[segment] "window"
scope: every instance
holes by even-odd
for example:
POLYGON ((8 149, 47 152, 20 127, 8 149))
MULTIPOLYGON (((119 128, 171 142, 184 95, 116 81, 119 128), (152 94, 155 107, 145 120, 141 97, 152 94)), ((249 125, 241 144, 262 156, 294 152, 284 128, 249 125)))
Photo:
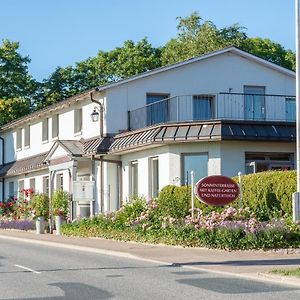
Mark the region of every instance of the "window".
POLYGON ((149 162, 150 164, 149 168, 150 170, 150 198, 153 198, 158 197, 159 189, 159 162, 158 157, 152 157, 149 162))
POLYGON ((17 149, 21 149, 22 147, 22 128, 18 128, 16 132, 16 147, 17 149))
POLYGON ((43 142, 47 142, 49 138, 48 123, 48 121, 49 123, 48 118, 47 118, 43 120, 42 123, 42 140, 43 142))
POLYGON ((30 125, 26 125, 24 128, 24 147, 30 147, 30 125))
POLYGON ((208 174, 208 154, 206 153, 191 153, 189 154, 182 154, 182 178, 181 182, 183 185, 188 184, 186 185, 190 184, 191 176, 189 172, 194 171, 194 181, 195 183, 201 179, 202 178, 207 176, 208 174))
POLYGON ((52 138, 57 138, 59 135, 59 115, 57 114, 55 115, 53 115, 52 118, 52 138))
POLYGON ((9 192, 8 196, 11 197, 15 196, 14 195, 14 182, 9 182, 9 192))
POLYGON ((64 190, 62 189, 64 189, 63 184, 63 174, 57 174, 56 179, 56 189, 64 190))
POLYGON ((136 195, 138 195, 138 162, 136 161, 132 161, 130 165, 130 194, 131 196, 136 195))
POLYGON ((295 98, 286 98, 285 101, 286 117, 286 121, 296 121, 296 103, 295 98))
POLYGON ((169 98, 169 94, 147 94, 146 96, 147 112, 147 125, 157 124, 158 123, 162 123, 168 121, 168 101, 163 100, 169 98))
POLYGON ((244 86, 245 100, 245 119, 250 120, 264 120, 265 118, 265 96, 264 98, 265 91, 265 87, 261 86, 244 86))
POLYGON ((290 170, 294 169, 294 153, 245 153, 245 170, 246 174, 256 173, 271 170, 290 170))
POLYGON ((74 133, 80 133, 82 130, 82 110, 81 108, 79 109, 75 109, 74 112, 74 133))
POLYGON ((30 184, 30 188, 34 194, 35 190, 35 178, 30 178, 30 182, 29 186, 30 184))
POLYGON ((193 96, 193 120, 208 120, 213 118, 213 102, 214 96, 208 95, 197 95, 193 96))
POLYGON ((43 193, 47 194, 48 196, 49 192, 49 176, 44 176, 43 179, 43 193))
POLYGON ((19 180, 18 185, 18 189, 19 195, 17 196, 22 197, 23 196, 24 184, 24 180, 19 180))

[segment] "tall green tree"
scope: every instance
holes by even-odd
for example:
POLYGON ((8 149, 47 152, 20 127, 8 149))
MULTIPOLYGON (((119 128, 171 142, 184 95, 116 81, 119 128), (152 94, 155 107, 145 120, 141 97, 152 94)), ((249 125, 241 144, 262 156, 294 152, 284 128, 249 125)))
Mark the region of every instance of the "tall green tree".
POLYGON ((38 84, 29 73, 28 68, 30 61, 29 57, 23 56, 18 52, 19 48, 19 43, 10 41, 6 39, 2 41, 2 45, 0 47, 0 125, 11 121, 28 113, 30 110, 34 96, 38 86, 38 84))
POLYGON ((218 29, 214 23, 210 21, 205 21, 200 17, 198 13, 195 12, 186 18, 178 17, 179 22, 177 27, 178 31, 177 37, 172 39, 168 42, 166 44, 162 52, 162 62, 164 65, 177 62, 199 55, 203 54, 229 46, 234 45, 241 48, 245 42, 247 37, 244 31, 246 29, 237 24, 224 28, 218 29))

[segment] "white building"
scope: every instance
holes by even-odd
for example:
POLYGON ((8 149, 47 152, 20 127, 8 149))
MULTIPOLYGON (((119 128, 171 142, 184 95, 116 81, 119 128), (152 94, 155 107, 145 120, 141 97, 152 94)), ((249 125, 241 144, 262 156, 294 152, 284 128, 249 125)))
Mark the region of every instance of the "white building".
POLYGON ((156 196, 161 188, 169 184, 187 184, 189 171, 194 170, 198 179, 204 176, 215 174, 234 176, 240 171, 246 173, 272 169, 293 169, 295 164, 295 73, 233 47, 231 47, 150 71, 115 83, 109 84, 70 98, 21 118, 3 126, 0 130, 2 158, 0 170, 1 183, 0 188, 0 200, 5 199, 23 189, 31 187, 37 192, 45 192, 51 195, 54 189, 61 188, 73 194, 73 215, 88 215, 89 204, 83 201, 82 186, 75 181, 94 182, 93 212, 115 210, 133 194, 143 195, 149 199, 156 196), (92 123, 91 112, 99 120, 92 123))

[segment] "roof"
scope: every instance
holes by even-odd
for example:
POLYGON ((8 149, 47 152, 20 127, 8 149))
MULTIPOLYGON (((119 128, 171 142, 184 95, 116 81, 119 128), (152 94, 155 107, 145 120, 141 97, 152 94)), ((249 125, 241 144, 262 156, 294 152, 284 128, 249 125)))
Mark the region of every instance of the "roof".
POLYGON ((157 74, 163 72, 181 67, 190 64, 210 58, 219 55, 226 53, 232 53, 255 62, 282 73, 288 76, 297 77, 295 72, 268 61, 257 56, 232 46, 229 47, 214 51, 198 56, 176 63, 169 65, 157 68, 119 81, 97 87, 95 91, 103 91, 135 80, 140 79, 157 74))
POLYGON ((271 122, 231 121, 227 121, 215 120, 217 121, 197 122, 189 123, 163 124, 149 127, 134 131, 120 134, 115 136, 115 140, 110 147, 110 153, 120 153, 147 146, 151 146, 174 143, 187 142, 216 141, 227 140, 260 141, 278 141, 295 142, 296 138, 296 128, 295 123, 271 122))
POLYGON ((38 155, 33 156, 13 162, 8 163, 1 166, 0 169, 0 177, 7 176, 13 176, 21 174, 26 173, 32 172, 37 170, 47 168, 47 165, 44 164, 44 160, 46 156, 47 153, 43 153, 38 155))

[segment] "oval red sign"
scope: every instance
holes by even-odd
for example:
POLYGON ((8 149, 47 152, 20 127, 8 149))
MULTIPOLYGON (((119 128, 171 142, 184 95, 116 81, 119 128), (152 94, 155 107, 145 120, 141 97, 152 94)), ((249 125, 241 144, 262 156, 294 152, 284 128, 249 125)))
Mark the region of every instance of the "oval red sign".
POLYGON ((214 175, 203 178, 196 183, 195 189, 195 193, 201 202, 205 203, 209 205, 218 206, 222 206, 228 204, 233 201, 238 197, 239 193, 239 187, 236 182, 235 182, 230 178, 224 176, 218 175, 214 175))

